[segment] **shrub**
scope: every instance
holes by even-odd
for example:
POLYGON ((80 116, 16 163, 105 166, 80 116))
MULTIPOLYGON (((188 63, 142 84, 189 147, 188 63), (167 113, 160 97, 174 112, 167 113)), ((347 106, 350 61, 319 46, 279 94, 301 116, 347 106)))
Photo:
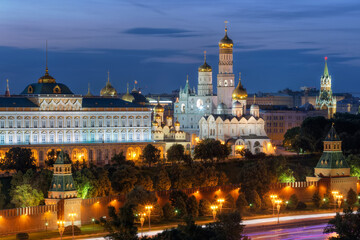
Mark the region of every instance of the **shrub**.
POLYGON ((195 197, 196 196, 192 196, 188 198, 186 202, 187 210, 187 214, 192 216, 194 218, 198 216, 198 211, 199 213, 198 208, 199 208, 198 203, 195 197))
POLYGON ((173 218, 174 216, 175 218, 175 209, 170 203, 166 203, 163 207, 162 210, 163 208, 163 213, 164 219, 169 220, 173 218))
POLYGON ((297 204, 298 206, 299 201, 296 194, 292 194, 290 197, 287 207, 289 209, 297 209, 297 204))
POLYGON ((347 194, 347 198, 346 202, 350 207, 354 207, 352 206, 357 203, 358 199, 357 193, 351 188, 350 189, 347 194))
POLYGON ((261 197, 260 199, 259 195, 256 190, 251 190, 253 191, 250 191, 247 198, 248 200, 249 205, 251 210, 256 211, 260 209, 261 207, 261 197))
POLYGON ((300 201, 299 201, 297 205, 296 209, 301 210, 308 208, 307 207, 307 206, 304 202, 300 201))
POLYGON ((210 207, 211 205, 209 201, 205 199, 201 199, 199 202, 199 216, 206 216, 210 215, 210 207))
POLYGON ((29 234, 27 233, 17 233, 16 235, 16 239, 19 240, 25 240, 29 239, 29 234))
MULTIPOLYGON (((72 235, 72 225, 68 225, 70 226, 65 227, 63 235, 72 235)), ((79 235, 81 234, 81 230, 78 226, 74 225, 74 235, 79 235)))
POLYGON ((313 194, 312 199, 313 202, 315 207, 318 208, 319 208, 321 203, 321 199, 320 195, 318 191, 317 191, 313 194))
POLYGON ((242 193, 241 192, 236 201, 236 207, 240 213, 244 213, 248 205, 248 203, 246 199, 244 194, 242 193))

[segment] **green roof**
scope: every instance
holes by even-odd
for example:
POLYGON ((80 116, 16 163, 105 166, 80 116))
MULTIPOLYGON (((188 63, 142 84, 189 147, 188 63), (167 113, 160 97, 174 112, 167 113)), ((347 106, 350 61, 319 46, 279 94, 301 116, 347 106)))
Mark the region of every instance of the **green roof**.
POLYGON ((344 168, 349 168, 349 166, 342 152, 340 151, 330 151, 332 152, 325 151, 320 158, 316 166, 316 168, 327 168, 331 169, 344 168))
POLYGON ((38 107, 38 106, 27 98, 25 97, 15 96, 17 97, 12 96, 10 97, 6 97, 2 96, 1 98, 0 96, 0 106, 1 108, 8 107, 34 107, 34 108, 38 107))
POLYGON ((340 139, 338 135, 335 130, 334 125, 334 123, 331 127, 331 128, 326 136, 325 140, 323 141, 340 141, 340 139))
POLYGON ((25 95, 44 94, 73 94, 73 93, 65 84, 57 83, 32 83, 34 84, 30 84, 22 91, 21 95, 25 95), (54 93, 54 89, 57 85, 60 89, 60 92, 58 93, 54 93), (31 92, 29 92, 29 87, 33 88, 31 92))
POLYGON ((325 63, 324 72, 323 76, 325 77, 328 77, 329 75, 327 64, 327 58, 325 58, 325 63))
POLYGON ((61 192, 68 191, 72 191, 76 190, 72 174, 66 175, 55 175, 54 173, 52 180, 49 191, 56 191, 61 192), (60 188, 58 187, 60 184, 60 188), (55 183, 55 188, 54 186, 55 183))

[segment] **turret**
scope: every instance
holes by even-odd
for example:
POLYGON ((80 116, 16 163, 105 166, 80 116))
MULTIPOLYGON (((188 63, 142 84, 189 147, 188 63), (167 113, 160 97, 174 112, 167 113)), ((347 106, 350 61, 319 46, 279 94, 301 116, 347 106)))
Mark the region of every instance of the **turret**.
POLYGON ((10 97, 9 83, 8 79, 6 80, 7 84, 5 94, 6 97, 10 97))
POLYGON ((198 70, 198 95, 201 96, 213 95, 212 75, 212 70, 211 66, 207 64, 206 59, 206 51, 204 51, 204 64, 199 67, 198 70))
POLYGON ((175 131, 179 132, 180 130, 180 123, 177 119, 174 125, 175 125, 175 131))

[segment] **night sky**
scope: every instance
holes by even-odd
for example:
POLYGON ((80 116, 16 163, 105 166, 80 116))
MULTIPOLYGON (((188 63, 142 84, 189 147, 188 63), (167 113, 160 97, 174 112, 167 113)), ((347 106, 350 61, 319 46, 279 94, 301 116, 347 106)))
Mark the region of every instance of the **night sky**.
POLYGON ((74 93, 85 94, 89 82, 92 93, 97 94, 106 83, 108 69, 110 73, 110 80, 119 92, 125 92, 127 81, 132 85, 136 79, 144 93, 156 93, 169 92, 183 86, 188 73, 191 87, 197 83, 197 67, 203 63, 203 50, 208 52, 208 62, 213 68, 213 80, 216 81, 218 57, 218 41, 224 36, 224 20, 228 21, 229 36, 234 42, 234 73, 242 72, 243 83, 249 92, 274 92, 286 88, 297 90, 302 86, 319 87, 324 65, 324 56, 328 56, 329 73, 333 76, 333 92, 343 92, 360 93, 359 77, 360 73, 360 1, 308 0, 295 1, 283 0, 224 0, 180 0, 123 1, 107 0, 68 0, 56 1, 34 0, 20 1, 2 0, 0 4, 0 93, 4 92, 7 78, 10 82, 10 89, 13 94, 20 93, 27 84, 35 82, 45 72, 45 43, 48 39, 48 54, 49 72, 57 81, 68 85, 74 93))

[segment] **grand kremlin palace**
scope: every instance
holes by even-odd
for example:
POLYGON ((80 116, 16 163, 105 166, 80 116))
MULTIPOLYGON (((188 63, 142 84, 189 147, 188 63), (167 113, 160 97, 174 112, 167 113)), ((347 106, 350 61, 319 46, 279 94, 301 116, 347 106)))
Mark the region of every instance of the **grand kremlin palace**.
MULTIPOLYGON (((49 151, 53 149, 58 150, 62 149, 67 152, 73 161, 91 161, 98 165, 107 164, 115 153, 124 152, 128 160, 138 160, 143 149, 151 140, 151 120, 152 108, 142 102, 130 101, 117 97, 116 92, 111 86, 109 79, 106 85, 101 91, 101 96, 93 96, 89 93, 83 96, 74 94, 67 86, 61 83, 57 83, 55 79, 49 75, 48 68, 46 67, 45 75, 40 78, 37 83, 30 84, 18 95, 10 95, 9 85, 4 96, 0 96, 0 158, 4 158, 6 152, 13 147, 26 147, 31 149, 38 165, 43 166, 49 151)), ((153 143, 160 149, 163 157, 164 152, 163 143, 153 143)))

